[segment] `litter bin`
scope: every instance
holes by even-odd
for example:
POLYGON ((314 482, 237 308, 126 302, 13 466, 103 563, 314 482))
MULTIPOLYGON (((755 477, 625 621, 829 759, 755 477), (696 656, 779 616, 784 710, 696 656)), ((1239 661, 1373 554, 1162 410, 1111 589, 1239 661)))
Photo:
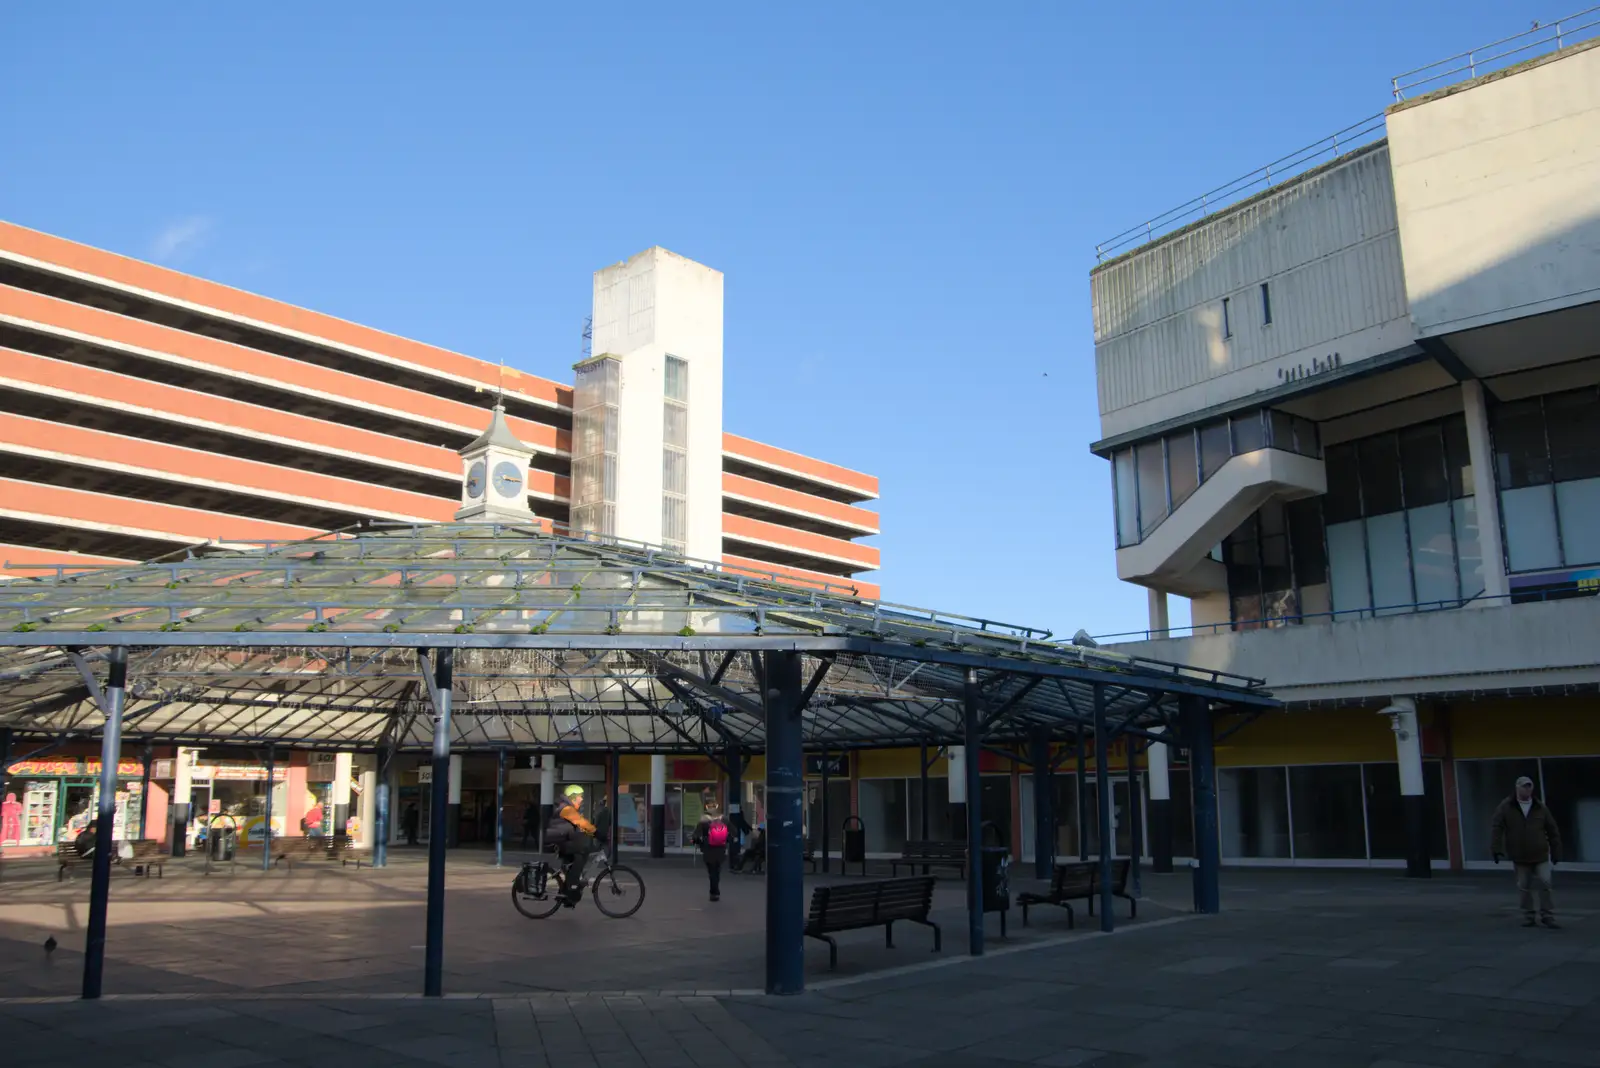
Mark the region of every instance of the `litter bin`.
POLYGON ((866 873, 866 851, 864 822, 857 816, 849 816, 843 823, 843 851, 841 867, 841 875, 845 870, 844 866, 850 864, 860 864, 863 877, 866 873))
POLYGON ((210 829, 207 838, 212 859, 219 861, 233 861, 235 856, 236 842, 236 831, 231 827, 216 827, 210 829))

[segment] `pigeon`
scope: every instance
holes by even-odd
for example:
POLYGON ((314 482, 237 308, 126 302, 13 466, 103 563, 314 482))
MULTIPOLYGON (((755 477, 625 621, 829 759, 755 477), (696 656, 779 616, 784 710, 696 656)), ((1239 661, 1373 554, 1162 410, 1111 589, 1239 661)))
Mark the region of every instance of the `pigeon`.
POLYGON ((43 945, 47 954, 53 953, 58 944, 56 940, 53 936, 49 936, 43 945))

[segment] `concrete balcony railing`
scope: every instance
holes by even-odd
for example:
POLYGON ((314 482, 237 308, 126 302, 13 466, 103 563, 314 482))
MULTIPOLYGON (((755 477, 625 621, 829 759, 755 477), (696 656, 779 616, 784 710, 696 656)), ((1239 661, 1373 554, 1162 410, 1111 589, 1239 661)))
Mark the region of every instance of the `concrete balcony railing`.
POLYGON ((1116 652, 1262 678, 1275 696, 1290 704, 1471 693, 1511 692, 1541 688, 1600 685, 1600 598, 1589 596, 1522 604, 1470 602, 1468 607, 1350 619, 1309 619, 1301 624, 1109 644, 1116 652))

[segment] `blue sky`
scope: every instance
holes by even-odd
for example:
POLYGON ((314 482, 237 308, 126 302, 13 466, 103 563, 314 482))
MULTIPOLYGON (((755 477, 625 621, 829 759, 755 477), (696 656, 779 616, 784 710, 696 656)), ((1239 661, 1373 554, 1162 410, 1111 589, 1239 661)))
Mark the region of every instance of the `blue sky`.
POLYGON ((693 4, 691 16, 663 15, 660 5, 607 4, 603 15, 548 5, 438 4, 7 4, 0 8, 0 217, 557 379, 568 380, 595 269, 657 243, 726 272, 726 429, 880 475, 886 598, 1071 632, 1110 633, 1144 626, 1144 592, 1115 581, 1108 470, 1085 446, 1098 436, 1088 285, 1095 241, 1384 108, 1390 76, 1565 13, 1483 0, 1347 0, 1339 4, 1125 2, 1112 5, 1053 3, 693 4))

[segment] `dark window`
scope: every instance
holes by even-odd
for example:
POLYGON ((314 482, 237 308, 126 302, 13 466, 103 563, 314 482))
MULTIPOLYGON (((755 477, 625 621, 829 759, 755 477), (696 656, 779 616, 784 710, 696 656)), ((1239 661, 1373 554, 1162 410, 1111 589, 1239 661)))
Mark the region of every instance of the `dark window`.
POLYGON ((1203 477, 1210 478, 1225 464, 1232 454, 1228 420, 1224 418, 1216 422, 1206 424, 1201 427, 1199 432, 1203 477))
POLYGON ((1263 322, 1264 325, 1271 325, 1273 321, 1271 300, 1269 284, 1263 282, 1260 286, 1263 322))
POLYGON ((1327 567, 1320 499, 1313 497, 1290 502, 1286 508, 1295 579, 1300 587, 1320 585, 1326 581, 1327 567))
POLYGON ((1492 427, 1499 488, 1505 490, 1547 484, 1551 480, 1541 399, 1533 399, 1496 406, 1492 413, 1492 427))
POLYGON ((1167 511, 1165 465, 1162 442, 1158 440, 1137 445, 1135 451, 1138 482, 1141 539, 1166 517, 1167 511))
POLYGON ((1293 421, 1295 436, 1295 449, 1301 454, 1312 457, 1317 457, 1321 455, 1319 436, 1316 424, 1306 419, 1295 417, 1293 421))
POLYGON ((1325 449, 1325 465, 1328 488, 1324 501, 1324 519, 1329 526, 1361 518, 1361 492, 1358 461, 1354 444, 1340 444, 1325 449))
POLYGON ((1296 451, 1293 420, 1287 413, 1271 409, 1267 414, 1270 434, 1270 445, 1274 448, 1286 451, 1296 451))
POLYGON ((1222 301, 1223 337, 1227 339, 1232 337, 1230 299, 1225 297, 1222 301))
POLYGON ((1405 507, 1412 508, 1442 503, 1449 499, 1449 489, 1442 432, 1438 424, 1405 429, 1400 435, 1400 451, 1405 507))
POLYGON ((1600 396, 1593 388, 1545 397, 1544 404, 1554 481, 1558 482, 1600 477, 1600 396))
POLYGON ((1225 539, 1223 545, 1228 587, 1232 605, 1233 623, 1238 624, 1251 624, 1245 629, 1252 629, 1264 615, 1261 596, 1261 565, 1258 516, 1253 515, 1225 539))
POLYGON ((1362 497, 1362 511, 1365 516, 1372 517, 1400 510, 1403 506, 1401 489, 1398 440, 1395 434, 1383 434, 1359 441, 1358 450, 1362 497))
MULTIPOLYGON (((1367 804, 1367 819, 1370 854, 1373 859, 1404 859, 1406 845, 1405 818, 1397 765, 1393 762, 1363 765, 1367 804)), ((1434 860, 1445 860, 1448 856, 1442 772, 1439 762, 1429 760, 1423 764, 1425 802, 1429 853, 1434 860)))
POLYGON ((1290 802, 1293 824, 1294 857, 1298 859, 1357 859, 1367 857, 1363 811, 1361 772, 1359 765, 1326 765, 1289 768, 1290 802))
POLYGON ((1241 455, 1265 448, 1264 411, 1258 410, 1231 418, 1234 454, 1241 455))
POLYGON ((1442 423, 1444 446, 1452 500, 1475 495, 1471 480, 1471 459, 1464 416, 1456 415, 1448 418, 1442 423))
POLYGON ((1174 510, 1198 487, 1199 479, 1194 432, 1188 431, 1168 437, 1168 465, 1172 504, 1174 510))

